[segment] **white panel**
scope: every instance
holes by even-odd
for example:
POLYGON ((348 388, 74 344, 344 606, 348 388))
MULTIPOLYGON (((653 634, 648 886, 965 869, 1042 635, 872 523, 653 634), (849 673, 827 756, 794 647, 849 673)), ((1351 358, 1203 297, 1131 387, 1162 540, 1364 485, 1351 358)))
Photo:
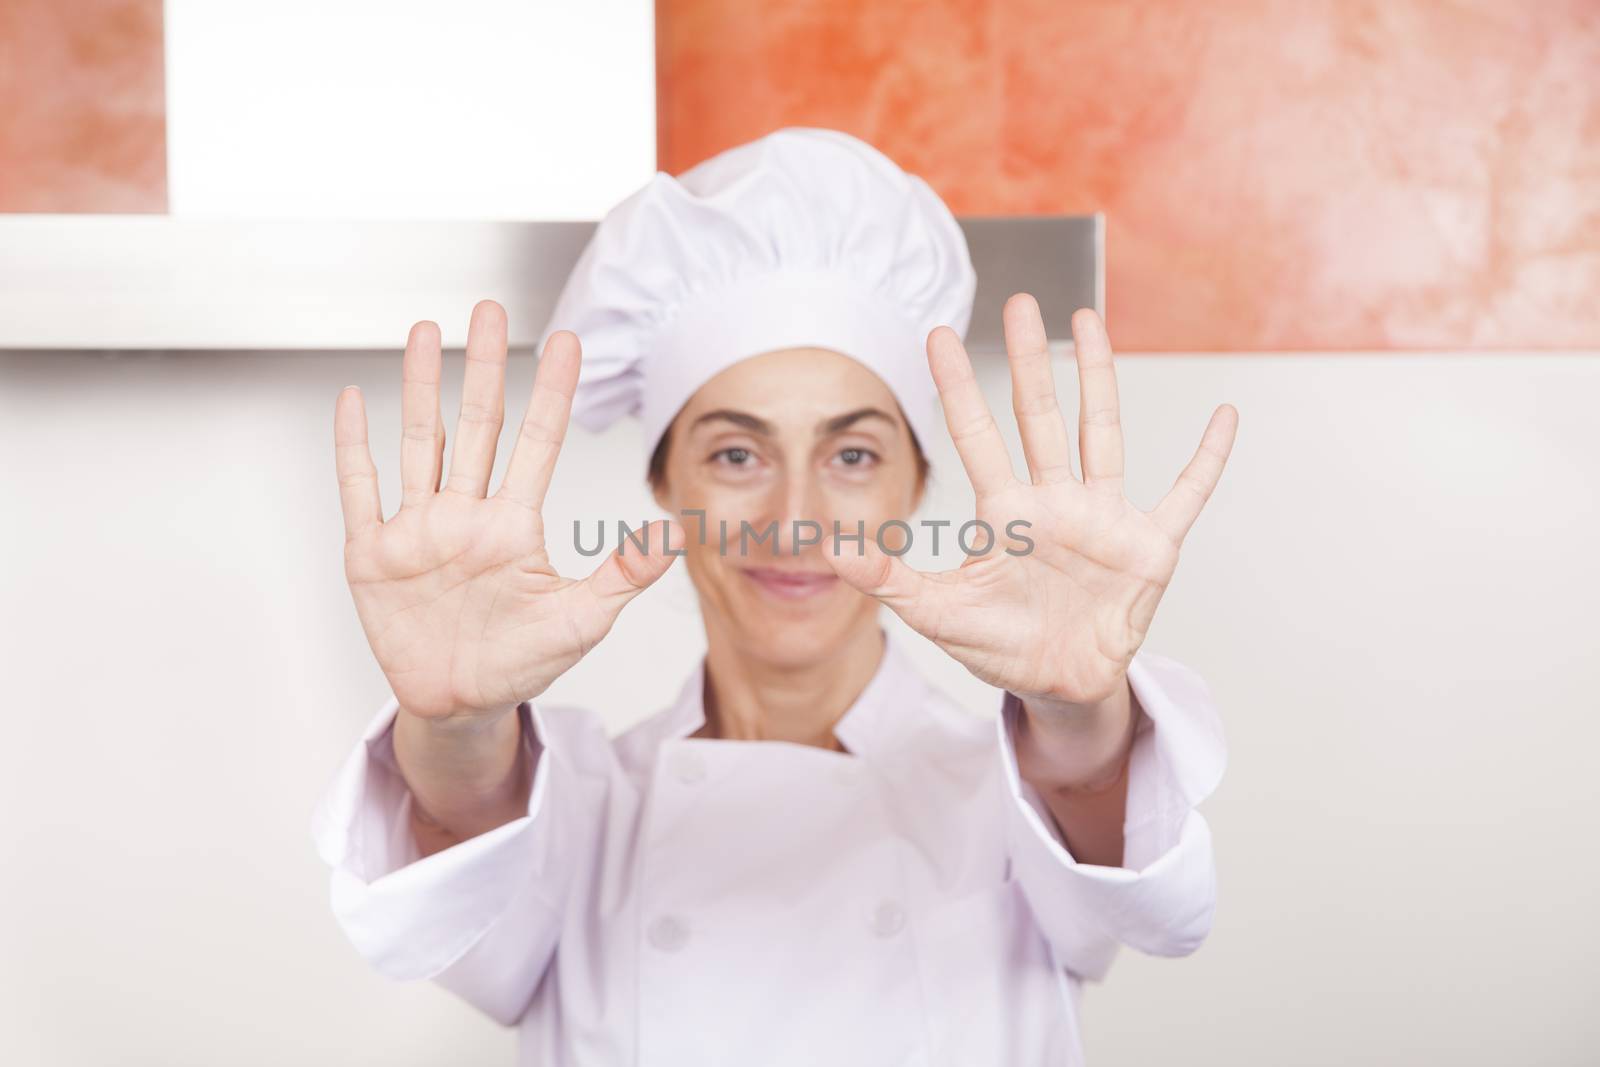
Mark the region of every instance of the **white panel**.
POLYGON ((595 218, 649 178, 655 167, 654 25, 652 0, 454 0, 448 4, 415 0, 167 0, 165 11, 170 206, 175 215, 283 217, 549 219, 595 218))

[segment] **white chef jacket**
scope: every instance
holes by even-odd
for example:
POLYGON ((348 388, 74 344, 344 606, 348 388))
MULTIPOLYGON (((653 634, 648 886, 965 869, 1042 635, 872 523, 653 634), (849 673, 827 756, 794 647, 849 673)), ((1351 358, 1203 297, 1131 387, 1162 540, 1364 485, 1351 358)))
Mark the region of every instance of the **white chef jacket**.
POLYGON ((1078 1010, 1080 982, 1103 978, 1119 945, 1172 957, 1194 951, 1210 930, 1216 885, 1209 830, 1194 806, 1216 787, 1226 762, 1221 727, 1206 684, 1183 664, 1140 650, 1127 673, 1144 712, 1133 738, 1122 869, 1081 863, 1070 855, 1037 793, 1019 778, 1012 739, 1020 705, 1007 695, 995 722, 972 715, 929 686, 891 635, 876 674, 835 727, 847 754, 788 742, 692 739, 704 722, 702 659, 670 706, 612 740, 588 711, 525 702, 518 710, 536 767, 525 816, 422 859, 409 832, 410 795, 393 759, 393 698, 380 710, 316 810, 313 836, 332 870, 332 908, 351 942, 379 971, 396 979, 434 979, 505 1025, 519 1027, 521 1065, 968 1065, 1080 1064, 1078 1010))

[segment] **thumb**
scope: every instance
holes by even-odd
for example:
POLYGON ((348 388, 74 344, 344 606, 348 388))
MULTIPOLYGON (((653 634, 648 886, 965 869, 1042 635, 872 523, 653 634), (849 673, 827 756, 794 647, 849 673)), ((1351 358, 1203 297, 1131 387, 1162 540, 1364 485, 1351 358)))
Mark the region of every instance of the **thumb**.
POLYGON ((622 543, 584 581, 591 594, 614 615, 630 600, 652 584, 670 567, 674 559, 683 552, 686 542, 682 527, 673 520, 655 520, 645 524, 643 528, 622 539, 622 543))
POLYGON ((835 535, 824 544, 823 556, 836 575, 860 592, 872 596, 892 609, 913 628, 921 630, 917 618, 925 604, 933 581, 896 557, 882 550, 870 535, 857 540, 854 536, 842 537, 835 535))

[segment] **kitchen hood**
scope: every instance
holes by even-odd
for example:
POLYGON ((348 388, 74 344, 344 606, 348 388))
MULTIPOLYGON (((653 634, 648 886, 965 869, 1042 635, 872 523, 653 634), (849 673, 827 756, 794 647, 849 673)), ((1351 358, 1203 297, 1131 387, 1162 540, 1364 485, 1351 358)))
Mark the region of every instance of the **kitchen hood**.
MULTIPOLYGON (((15 215, 0 215, 0 349, 255 350, 398 349, 413 321, 438 320, 448 347, 462 346, 470 306, 481 298, 495 298, 507 308, 513 348, 534 346, 573 263, 595 227, 593 222, 243 220, 146 215, 15 215)), ((1002 352, 1001 308, 1008 295, 1024 290, 1038 297, 1051 340, 1069 340, 1071 311, 1084 306, 1104 312, 1104 216, 1080 216, 970 217, 961 219, 978 277, 977 299, 968 339, 972 350, 1002 352)))

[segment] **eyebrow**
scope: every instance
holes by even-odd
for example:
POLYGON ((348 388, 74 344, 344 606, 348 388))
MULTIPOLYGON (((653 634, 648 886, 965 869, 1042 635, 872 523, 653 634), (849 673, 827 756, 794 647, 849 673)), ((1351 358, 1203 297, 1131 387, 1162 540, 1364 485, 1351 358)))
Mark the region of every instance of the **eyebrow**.
MULTIPOLYGON (((769 422, 754 415, 731 409, 717 409, 705 413, 696 418, 690 428, 694 429, 707 422, 720 420, 730 422, 760 435, 771 436, 774 429, 769 422)), ((896 428, 900 422, 886 411, 873 407, 866 407, 833 417, 819 425, 816 436, 821 437, 840 432, 864 418, 880 418, 896 428)))

